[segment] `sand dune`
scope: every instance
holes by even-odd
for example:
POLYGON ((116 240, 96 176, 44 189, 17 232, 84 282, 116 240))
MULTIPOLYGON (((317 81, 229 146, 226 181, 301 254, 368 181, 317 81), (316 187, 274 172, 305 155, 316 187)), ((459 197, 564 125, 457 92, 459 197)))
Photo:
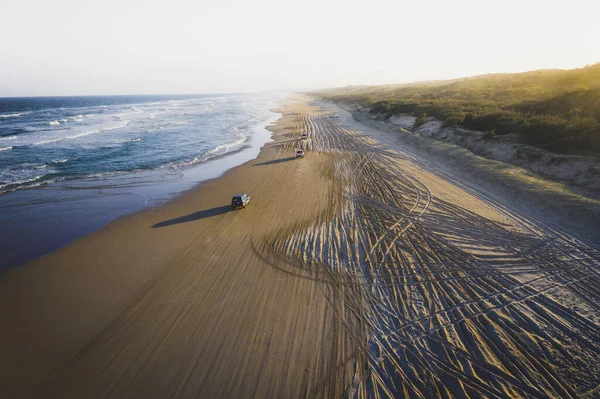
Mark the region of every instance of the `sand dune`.
POLYGON ((166 205, 119 220, 53 254, 0 276, 0 342, 2 357, 0 391, 11 397, 369 397, 594 397, 599 395, 600 341, 600 253, 565 233, 551 228, 436 165, 412 155, 386 135, 362 129, 343 114, 341 119, 328 118, 333 110, 318 107, 302 96, 283 104, 282 117, 274 128, 274 142, 267 145, 257 159, 237 168, 166 205), (227 205, 235 192, 250 192, 253 201, 245 210, 231 211, 227 205), (304 160, 293 159, 295 149, 307 150, 304 160), (308 140, 299 140, 303 131, 308 132, 308 140))

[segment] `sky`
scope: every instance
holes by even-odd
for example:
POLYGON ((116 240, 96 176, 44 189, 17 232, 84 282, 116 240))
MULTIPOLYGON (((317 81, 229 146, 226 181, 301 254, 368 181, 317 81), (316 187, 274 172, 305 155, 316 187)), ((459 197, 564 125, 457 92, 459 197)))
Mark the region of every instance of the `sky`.
POLYGON ((270 90, 336 87, 348 85, 390 84, 461 77, 489 73, 526 71, 535 69, 579 67, 600 61, 600 0, 545 1, 523 0, 488 1, 484 0, 368 0, 306 0, 302 1, 268 0, 168 0, 0 0, 0 96, 211 93, 250 92, 270 90))

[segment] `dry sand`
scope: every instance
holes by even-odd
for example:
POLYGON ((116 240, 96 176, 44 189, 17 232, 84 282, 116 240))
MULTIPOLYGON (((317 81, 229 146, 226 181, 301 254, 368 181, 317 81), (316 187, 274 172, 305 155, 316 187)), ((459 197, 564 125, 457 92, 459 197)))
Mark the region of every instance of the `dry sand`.
POLYGON ((39 260, 0 276, 0 391, 4 397, 110 398, 117 397, 406 397, 597 397, 600 378, 600 285, 598 252, 572 237, 525 216, 446 172, 411 155, 383 134, 372 134, 349 120, 328 118, 331 110, 313 105, 301 96, 285 103, 273 137, 257 158, 163 206, 117 220, 101 230, 39 260), (250 192, 253 201, 245 210, 231 211, 227 203, 235 192, 250 192), (297 147, 308 151, 303 160, 293 159, 297 147), (298 140, 302 131, 309 132, 309 140, 298 140))

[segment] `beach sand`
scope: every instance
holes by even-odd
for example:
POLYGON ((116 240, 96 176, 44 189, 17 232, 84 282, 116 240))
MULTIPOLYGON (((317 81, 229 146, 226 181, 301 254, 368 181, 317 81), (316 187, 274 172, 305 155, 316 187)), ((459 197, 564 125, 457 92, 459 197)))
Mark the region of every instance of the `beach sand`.
POLYGON ((268 143, 257 158, 157 208, 124 217, 50 255, 0 276, 0 391, 4 397, 100 398, 229 397, 597 397, 600 383, 597 367, 600 363, 600 258, 597 250, 491 190, 483 188, 432 158, 414 156, 395 136, 359 125, 348 112, 298 96, 282 103, 282 117, 273 128, 275 142, 268 143), (247 209, 232 211, 229 205, 233 193, 248 192, 253 198, 247 209), (293 159, 297 148, 306 150, 305 159, 293 159), (308 140, 299 139, 303 131, 308 132, 308 140))
POLYGON ((276 143, 294 139, 302 133, 294 115, 306 111, 306 105, 288 102, 282 110, 284 116, 273 129, 275 141, 265 146, 257 159, 236 168, 165 205, 114 221, 100 231, 75 241, 63 249, 0 276, 0 391, 3 397, 101 397, 153 397, 202 395, 208 397, 241 396, 304 396, 329 373, 329 368, 341 361, 331 349, 339 344, 337 335, 322 332, 335 330, 337 321, 323 294, 323 284, 281 273, 262 261, 253 248, 268 233, 295 224, 306 223, 330 209, 333 182, 321 172, 330 160, 326 154, 308 154, 303 160, 294 160, 294 150, 280 151, 276 143), (229 206, 233 193, 246 192, 253 198, 246 209, 232 211, 229 206))

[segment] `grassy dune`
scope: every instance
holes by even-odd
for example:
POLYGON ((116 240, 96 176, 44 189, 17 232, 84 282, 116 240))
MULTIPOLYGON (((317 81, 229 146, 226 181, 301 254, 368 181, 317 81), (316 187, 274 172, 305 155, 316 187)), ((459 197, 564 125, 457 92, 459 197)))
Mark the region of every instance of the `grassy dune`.
POLYGON ((471 129, 488 132, 490 136, 518 133, 526 143, 552 151, 570 154, 600 154, 600 63, 582 68, 570 70, 542 70, 523 73, 486 75, 449 81, 429 82, 395 86, 350 87, 328 91, 320 94, 328 100, 355 103, 370 108, 372 113, 383 113, 389 116, 410 113, 418 117, 417 124, 425 121, 427 116, 433 116, 444 121, 447 126, 458 125, 471 129))

